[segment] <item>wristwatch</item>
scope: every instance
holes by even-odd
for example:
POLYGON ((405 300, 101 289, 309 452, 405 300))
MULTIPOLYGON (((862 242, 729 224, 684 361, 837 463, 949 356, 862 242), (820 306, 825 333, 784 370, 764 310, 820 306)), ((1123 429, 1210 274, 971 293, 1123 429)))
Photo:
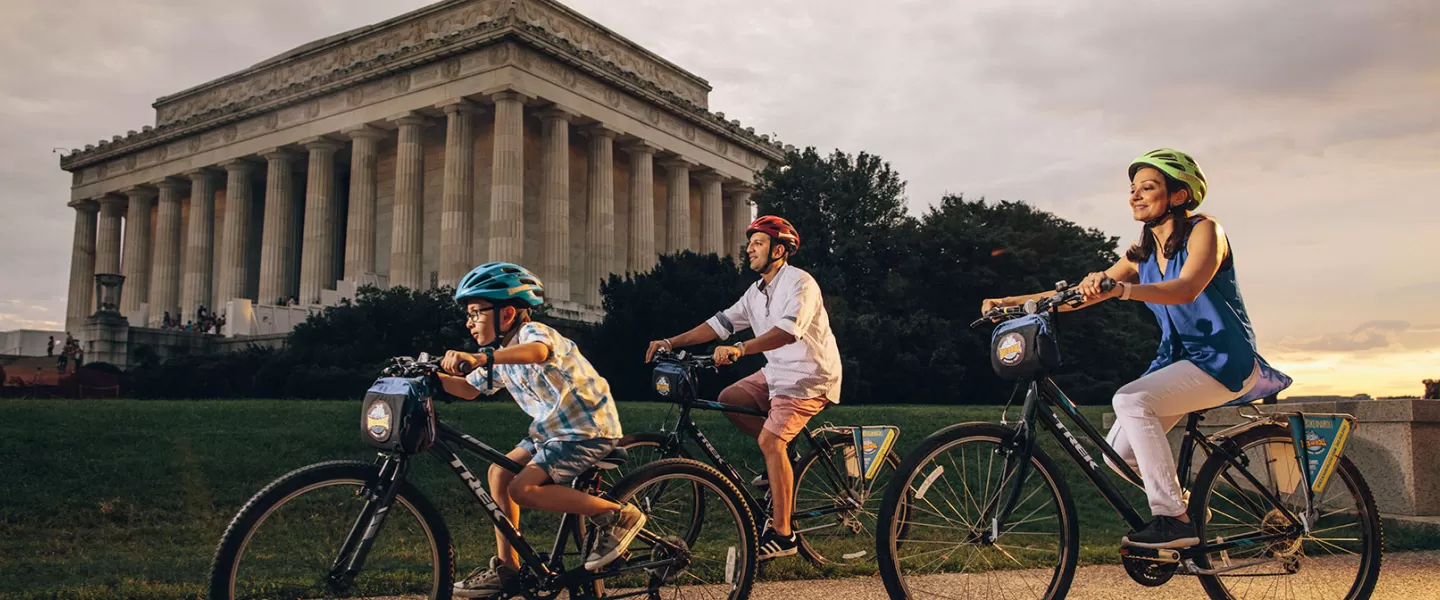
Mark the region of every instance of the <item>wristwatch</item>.
POLYGON ((741 352, 741 356, 745 356, 745 346, 743 341, 733 344, 741 352))
POLYGON ((1120 300, 1129 300, 1131 296, 1131 287, 1130 283, 1122 281, 1118 283, 1121 287, 1121 293, 1119 297, 1120 300))

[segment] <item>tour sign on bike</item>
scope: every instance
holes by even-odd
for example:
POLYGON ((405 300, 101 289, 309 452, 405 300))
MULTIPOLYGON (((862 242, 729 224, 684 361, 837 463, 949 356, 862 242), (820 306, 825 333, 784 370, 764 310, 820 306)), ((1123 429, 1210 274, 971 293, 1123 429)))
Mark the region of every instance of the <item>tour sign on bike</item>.
POLYGON ((1070 490, 1054 460, 1037 444, 1040 430, 1045 430, 1132 530, 1120 541, 1120 558, 1128 575, 1141 585, 1160 586, 1176 574, 1196 576, 1210 597, 1363 600, 1371 595, 1380 571, 1382 538, 1379 515, 1367 483, 1342 449, 1357 420, 1352 415, 1262 411, 1251 403, 1286 388, 1291 380, 1268 365, 1255 349, 1253 329, 1240 294, 1229 241, 1211 217, 1191 214, 1204 198, 1209 184, 1191 156, 1163 148, 1132 160, 1130 205, 1135 219, 1144 223, 1141 239, 1115 265, 1072 286, 1060 281, 1053 292, 984 301, 980 323, 998 322, 989 347, 992 369, 1003 378, 1016 381, 1025 402, 1015 423, 967 423, 950 426, 923 440, 898 468, 882 504, 877 547, 882 577, 891 598, 989 598, 1004 589, 1003 597, 1060 599, 1068 593, 1079 555, 1079 522, 1070 490), (1116 423, 1106 440, 1049 376, 1061 364, 1058 314, 1112 299, 1143 301, 1155 314, 1162 336, 1156 358, 1145 375, 1117 391, 1114 401, 1116 423), (1247 422, 1207 435, 1199 431, 1205 410, 1238 405, 1247 422), (1145 492, 1153 519, 1147 521, 1121 493, 1096 458, 1145 492), (1177 463, 1165 434, 1183 419, 1186 423, 1177 463), (1062 422, 1063 413, 1102 456, 1093 457, 1062 422))
POLYGON ((252 497, 231 522, 218 547, 211 570, 209 598, 551 598, 563 592, 571 598, 747 598, 757 564, 755 527, 748 505, 726 478, 709 465, 685 459, 661 460, 635 469, 604 491, 600 472, 623 465, 627 453, 615 445, 621 433, 607 386, 569 340, 529 318, 529 310, 543 303, 543 287, 530 271, 509 263, 488 263, 469 273, 457 288, 455 300, 467 306, 469 331, 482 346, 480 354, 449 351, 441 361, 427 355, 394 359, 364 397, 360 438, 381 453, 375 462, 332 461, 301 468, 274 481, 252 497), (431 501, 409 480, 412 457, 429 452, 451 468, 494 524, 498 555, 459 583, 454 582, 456 560, 447 525, 431 501), (526 437, 508 455, 437 419, 433 398, 472 398, 504 387, 534 420, 526 437), (549 552, 535 550, 518 529, 520 506, 565 513, 549 552), (680 506, 675 515, 636 505, 636 499, 652 497, 654 486, 686 488, 690 499, 704 507, 680 506), (491 463, 488 491, 455 452, 464 449, 491 463), (683 539, 669 532, 687 531, 697 514, 707 524, 704 535, 683 539))

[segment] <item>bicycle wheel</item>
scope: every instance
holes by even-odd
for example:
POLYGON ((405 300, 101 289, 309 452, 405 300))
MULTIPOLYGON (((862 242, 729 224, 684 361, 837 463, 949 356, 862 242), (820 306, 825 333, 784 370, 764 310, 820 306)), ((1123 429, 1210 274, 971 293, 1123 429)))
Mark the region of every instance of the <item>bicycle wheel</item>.
POLYGON ((793 528, 798 535, 800 552, 813 562, 844 567, 873 564, 875 556, 875 525, 886 488, 900 462, 898 455, 891 450, 887 452, 875 476, 869 480, 854 470, 849 458, 855 450, 854 436, 830 435, 828 452, 819 449, 811 451, 795 466, 796 480, 793 528))
POLYGON ((754 521, 749 508, 734 485, 710 465, 687 459, 664 459, 639 468, 616 484, 610 495, 616 502, 632 502, 648 515, 644 530, 629 549, 630 563, 675 560, 673 564, 659 566, 607 580, 606 586, 614 596, 647 591, 650 598, 722 598, 738 600, 748 597, 756 573, 758 549, 754 521), (691 515, 701 513, 705 523, 703 534, 689 542, 681 537, 691 526, 691 515), (694 503, 697 498, 704 500, 704 510, 696 510, 694 503))
MULTIPOLYGON (((1362 600, 1371 596, 1382 564, 1382 525, 1370 489, 1350 459, 1342 457, 1324 492, 1315 496, 1316 520, 1309 533, 1197 557, 1195 563, 1203 569, 1234 568, 1230 571, 1198 578, 1211 598, 1303 598, 1307 600, 1362 600)), ((1192 497, 1201 503, 1191 508, 1194 515, 1210 511, 1211 521, 1201 527, 1202 540, 1232 539, 1280 531, 1291 524, 1282 511, 1265 501, 1257 488, 1233 465, 1214 454, 1200 470, 1192 497)), ((1252 429, 1231 439, 1237 455, 1259 482, 1295 515, 1304 515, 1304 490, 1289 428, 1273 425, 1252 429)))
MULTIPOLYGON (((646 465, 668 458, 690 458, 689 453, 682 444, 668 455, 661 450, 669 437, 665 433, 642 433, 624 436, 617 444, 627 449, 627 461, 622 467, 603 472, 603 489, 611 489, 620 479, 646 465)), ((694 542, 700 534, 705 510, 705 496, 698 485, 692 487, 693 496, 687 505, 692 509, 690 526, 679 535, 688 542, 694 542)))
POLYGON ((330 569, 368 500, 362 490, 379 475, 379 466, 351 461, 332 461, 304 467, 279 478, 252 497, 230 523, 217 548, 211 567, 208 598, 213 600, 255 598, 451 598, 454 569, 454 555, 450 535, 441 516, 432 503, 407 483, 399 490, 359 574, 349 585, 339 586, 327 581, 330 569))
POLYGON ((993 523, 981 522, 986 504, 1017 482, 1006 481, 1005 461, 1014 430, 990 423, 967 423, 946 428, 924 440, 903 462, 892 479, 880 511, 876 549, 881 575, 891 598, 990 598, 1000 593, 1009 598, 1063 599, 1073 579, 1078 549, 1078 523, 1068 487, 1053 461, 1038 447, 1032 452, 1029 475, 1020 483, 1019 501, 996 539, 989 540, 993 523), (908 519, 902 510, 902 498, 909 498, 908 519))

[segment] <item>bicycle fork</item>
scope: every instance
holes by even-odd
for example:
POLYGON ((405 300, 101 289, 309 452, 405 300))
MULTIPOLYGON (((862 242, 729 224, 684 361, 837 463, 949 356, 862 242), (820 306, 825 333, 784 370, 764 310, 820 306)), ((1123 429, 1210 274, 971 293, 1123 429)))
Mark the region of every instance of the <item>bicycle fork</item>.
POLYGON ((1009 442, 1002 441, 996 452, 1003 453, 1002 478, 994 496, 989 499, 976 525, 985 527, 984 531, 976 530, 971 532, 972 541, 987 544, 995 542, 1000 537, 1002 524, 1006 523, 1019 501, 1021 493, 1030 473, 1032 455, 1037 433, 1033 425, 1035 409, 1038 399, 1038 384, 1032 381, 1029 386, 1024 404, 1023 418, 1019 423, 1015 434, 1009 442))
POLYGON ((370 550, 408 472, 408 460, 392 457, 386 459, 374 481, 367 482, 359 492, 367 501, 340 550, 326 579, 333 591, 347 591, 363 566, 370 550))

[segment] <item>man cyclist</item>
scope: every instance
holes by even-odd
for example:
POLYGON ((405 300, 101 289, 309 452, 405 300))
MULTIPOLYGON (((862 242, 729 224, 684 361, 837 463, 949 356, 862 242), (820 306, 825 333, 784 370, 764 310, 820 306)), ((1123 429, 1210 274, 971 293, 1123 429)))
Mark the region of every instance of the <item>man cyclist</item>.
POLYGON ((756 335, 755 339, 715 347, 714 358, 717 364, 730 364, 742 356, 763 353, 768 361, 766 367, 726 388, 718 397, 721 403, 758 409, 769 414, 766 418, 726 413, 727 418, 740 430, 755 438, 766 460, 767 476, 753 482, 758 486, 770 485, 774 503, 770 526, 760 539, 759 561, 798 553, 798 543, 790 524, 794 501, 794 478, 787 447, 813 416, 832 403, 839 403, 841 380, 841 361, 820 290, 812 275, 787 263, 801 245, 798 233, 788 221, 777 216, 761 216, 747 228, 747 265, 761 276, 734 305, 681 335, 650 342, 645 358, 649 363, 657 350, 689 346, 727 338, 749 327, 756 335))

